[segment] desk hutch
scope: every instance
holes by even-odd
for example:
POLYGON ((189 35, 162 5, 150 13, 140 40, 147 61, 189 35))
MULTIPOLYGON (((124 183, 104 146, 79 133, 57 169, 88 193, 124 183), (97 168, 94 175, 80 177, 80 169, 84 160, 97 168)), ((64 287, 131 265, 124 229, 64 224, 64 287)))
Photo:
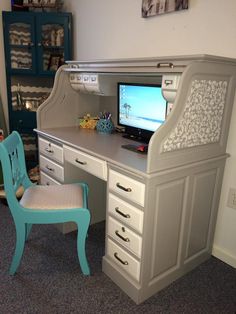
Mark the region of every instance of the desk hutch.
MULTIPOLYGON (((225 162, 227 157, 226 146, 235 90, 236 61, 232 59, 206 55, 140 59, 110 60, 88 62, 71 61, 57 71, 55 82, 51 95, 37 110, 37 131, 39 138, 41 181, 45 184, 56 184, 81 180, 86 180, 90 186, 89 202, 92 215, 92 224, 106 218, 106 241, 102 267, 104 272, 138 304, 186 273, 210 257, 212 246, 225 162), (163 95, 174 107, 164 123, 151 137, 147 156, 121 148, 121 144, 131 144, 131 140, 123 138, 118 132, 110 135, 98 133, 94 130, 80 129, 77 123, 77 118, 88 113, 96 115, 101 111, 106 110, 112 112, 113 121, 116 122, 116 87, 118 81, 127 82, 158 83, 162 84, 163 95)), ((70 231, 74 226, 68 225, 62 228, 63 233, 70 231)))

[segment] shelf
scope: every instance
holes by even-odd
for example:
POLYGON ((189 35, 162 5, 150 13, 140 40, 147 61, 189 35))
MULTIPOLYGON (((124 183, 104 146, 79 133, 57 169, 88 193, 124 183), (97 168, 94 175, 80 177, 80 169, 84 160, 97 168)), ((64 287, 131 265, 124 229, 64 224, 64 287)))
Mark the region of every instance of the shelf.
POLYGON ((42 47, 46 49, 64 49, 64 46, 53 46, 55 45, 51 46, 53 45, 48 45, 42 44, 42 47))
POLYGON ((30 43, 20 44, 10 44, 10 47, 15 48, 28 48, 32 46, 32 43, 28 42, 30 43))
POLYGON ((50 4, 44 4, 36 3, 38 4, 31 3, 33 4, 23 4, 23 6, 24 8, 35 9, 33 8, 38 9, 43 9, 41 10, 48 9, 54 9, 58 10, 62 8, 63 4, 62 3, 50 4))
POLYGON ((29 7, 44 8, 56 8, 61 6, 64 4, 60 3, 50 4, 51 3, 45 4, 36 3, 32 3, 30 4, 23 4, 23 7, 29 7))

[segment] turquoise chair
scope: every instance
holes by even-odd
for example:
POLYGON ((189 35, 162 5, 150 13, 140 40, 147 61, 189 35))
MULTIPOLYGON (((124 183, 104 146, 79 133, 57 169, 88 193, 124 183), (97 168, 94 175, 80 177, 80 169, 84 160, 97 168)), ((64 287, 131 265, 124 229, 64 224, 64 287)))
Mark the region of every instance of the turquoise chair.
POLYGON ((10 274, 14 275, 17 270, 21 260, 25 243, 30 233, 33 224, 47 224, 71 222, 72 221, 76 223, 78 228, 77 241, 77 251, 81 269, 84 275, 90 275, 90 271, 85 252, 85 243, 90 220, 90 213, 87 207, 88 186, 84 183, 80 183, 48 186, 36 185, 31 182, 28 176, 26 169, 23 144, 19 133, 13 131, 5 140, 0 143, 0 158, 2 165, 4 184, 4 189, 6 194, 7 202, 14 220, 16 232, 16 245, 14 254, 10 269, 10 274), (24 192, 20 202, 16 196, 16 191, 23 185, 24 192))

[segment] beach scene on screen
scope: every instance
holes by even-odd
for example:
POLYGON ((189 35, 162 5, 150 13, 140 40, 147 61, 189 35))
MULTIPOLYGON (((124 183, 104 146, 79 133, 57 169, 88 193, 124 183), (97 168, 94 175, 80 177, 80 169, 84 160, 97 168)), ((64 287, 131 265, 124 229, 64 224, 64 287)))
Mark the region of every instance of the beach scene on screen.
POLYGON ((125 84, 119 86, 120 90, 120 98, 119 107, 120 117, 120 123, 127 126, 135 127, 151 131, 155 131, 164 123, 166 114, 166 100, 163 98, 160 86, 149 86, 129 85, 125 84))

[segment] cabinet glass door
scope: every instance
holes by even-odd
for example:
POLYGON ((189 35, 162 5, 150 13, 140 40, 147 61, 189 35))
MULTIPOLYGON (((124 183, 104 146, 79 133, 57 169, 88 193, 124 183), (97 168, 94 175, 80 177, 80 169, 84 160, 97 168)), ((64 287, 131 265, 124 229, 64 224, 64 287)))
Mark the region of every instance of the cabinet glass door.
POLYGON ((8 47, 9 54, 6 56, 8 64, 9 69, 14 73, 35 73, 36 69, 35 68, 35 46, 34 44, 35 40, 35 36, 33 30, 33 21, 30 16, 30 18, 24 19, 23 16, 19 16, 19 18, 11 19, 6 26, 6 30, 9 35, 8 38, 8 42, 5 43, 8 47), (24 21, 27 20, 27 22, 24 21))
POLYGON ((67 42, 68 44, 68 37, 66 24, 68 24, 68 19, 65 17, 55 16, 57 17, 53 17, 53 22, 45 17, 37 21, 39 24, 37 28, 38 32, 38 40, 39 38, 38 47, 39 61, 38 68, 40 73, 51 73, 55 74, 55 71, 65 62, 65 58, 67 54, 67 48, 65 48, 64 43, 67 42), (40 60, 42 61, 40 64, 40 60))
MULTIPOLYGON (((46 77, 44 76, 40 77, 30 76, 30 77, 22 75, 15 75, 11 77, 11 82, 10 91, 12 108, 10 109, 14 112, 19 111, 31 112, 30 111, 36 112, 39 106, 47 99, 51 92, 53 84, 53 77, 46 77)), ((31 122, 29 118, 29 121, 25 121, 26 124, 31 122)))

